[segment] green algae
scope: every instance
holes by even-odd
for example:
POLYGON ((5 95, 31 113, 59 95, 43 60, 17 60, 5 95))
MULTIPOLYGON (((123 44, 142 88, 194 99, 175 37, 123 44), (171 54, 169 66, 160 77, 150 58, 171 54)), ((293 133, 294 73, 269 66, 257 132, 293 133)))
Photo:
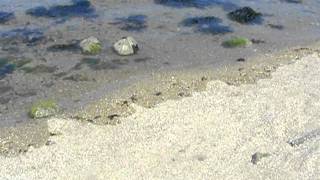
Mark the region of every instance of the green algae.
POLYGON ((29 116, 34 119, 36 119, 48 117, 53 116, 58 110, 58 106, 56 102, 52 100, 41 100, 33 104, 29 112, 29 116))
POLYGON ((228 48, 243 47, 247 46, 251 44, 251 41, 246 38, 240 37, 237 37, 230 39, 223 42, 222 44, 223 46, 228 48))

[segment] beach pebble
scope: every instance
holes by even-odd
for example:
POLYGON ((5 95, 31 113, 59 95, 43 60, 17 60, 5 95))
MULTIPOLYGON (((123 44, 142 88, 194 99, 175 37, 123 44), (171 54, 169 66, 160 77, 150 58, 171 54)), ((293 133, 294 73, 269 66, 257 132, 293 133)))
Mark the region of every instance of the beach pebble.
POLYGON ((92 55, 100 53, 102 49, 102 46, 99 40, 95 37, 92 36, 88 38, 81 41, 80 43, 80 47, 83 53, 86 54, 92 54, 92 55))
POLYGON ((228 16, 231 20, 236 21, 243 24, 251 22, 257 18, 258 17, 262 16, 262 14, 256 11, 249 7, 245 7, 238 9, 229 13, 228 16))
POLYGON ((125 37, 115 43, 114 43, 113 47, 116 52, 120 55, 125 56, 136 54, 139 49, 137 41, 134 38, 129 36, 130 37, 125 37))
POLYGON ((58 106, 55 101, 51 100, 40 100, 32 105, 31 110, 29 112, 29 116, 34 119, 49 117, 57 113, 58 109, 58 106))

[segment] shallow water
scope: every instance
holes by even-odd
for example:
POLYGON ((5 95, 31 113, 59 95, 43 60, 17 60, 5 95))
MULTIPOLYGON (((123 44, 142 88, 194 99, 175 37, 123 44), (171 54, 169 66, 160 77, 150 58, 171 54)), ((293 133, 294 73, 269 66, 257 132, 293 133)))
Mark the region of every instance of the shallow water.
POLYGON ((0 24, 0 99, 0 126, 9 126, 28 120, 27 112, 33 102, 45 98, 55 98, 66 112, 100 98, 107 94, 118 90, 132 83, 148 77, 151 73, 191 68, 195 69, 205 67, 213 70, 219 67, 236 64, 239 58, 247 59, 261 54, 276 52, 290 47, 307 45, 319 41, 320 37, 319 18, 320 2, 316 0, 311 0, 300 3, 292 3, 280 0, 190 0, 186 1, 170 0, 129 0, 125 1, 109 0, 93 0, 89 1, 73 0, 35 0, 28 2, 17 0, 1 0, 0 5, 0 12, 15 14, 0 24), (140 49, 137 55, 122 57, 115 54, 111 47, 114 42, 122 37, 128 35, 132 36, 138 41, 140 49), (232 11, 245 6, 249 6, 263 15, 249 24, 243 24, 230 20, 227 14, 232 11), (94 56, 83 55, 77 46, 78 41, 89 36, 96 36, 103 44, 103 50, 101 54, 94 56), (255 41, 252 46, 244 48, 225 48, 221 45, 223 41, 236 36, 242 36, 255 41))

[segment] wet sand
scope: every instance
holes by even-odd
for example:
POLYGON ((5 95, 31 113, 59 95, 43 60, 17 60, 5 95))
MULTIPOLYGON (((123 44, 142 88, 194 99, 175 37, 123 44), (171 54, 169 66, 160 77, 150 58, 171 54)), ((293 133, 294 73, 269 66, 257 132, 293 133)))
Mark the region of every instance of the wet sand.
POLYGON ((111 179, 170 179, 223 179, 227 178, 234 179, 319 179, 319 135, 309 136, 300 144, 292 145, 290 140, 294 140, 319 129, 319 99, 320 59, 318 51, 299 60, 291 59, 294 63, 280 67, 272 74, 272 78, 259 80, 256 84, 243 84, 239 86, 231 86, 221 81, 208 81, 206 91, 193 93, 191 97, 186 97, 180 100, 170 100, 157 105, 153 108, 145 108, 136 104, 130 106, 137 112, 125 118, 120 118, 121 123, 116 126, 101 126, 72 119, 52 118, 48 121, 49 132, 55 135, 50 137, 47 145, 40 148, 32 148, 27 152, 17 157, 0 157, 2 164, 0 170, 1 178, 6 179, 111 179))

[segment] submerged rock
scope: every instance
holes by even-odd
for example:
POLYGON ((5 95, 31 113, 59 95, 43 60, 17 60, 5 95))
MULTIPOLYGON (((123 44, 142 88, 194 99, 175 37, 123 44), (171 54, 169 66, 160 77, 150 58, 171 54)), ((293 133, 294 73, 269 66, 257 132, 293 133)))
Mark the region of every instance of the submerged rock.
POLYGON ((102 49, 102 46, 99 40, 96 38, 92 36, 88 38, 81 41, 80 44, 81 49, 84 54, 90 54, 92 55, 100 53, 102 49))
POLYGON ((252 43, 249 39, 241 37, 236 37, 231 39, 230 39, 223 42, 222 45, 227 48, 243 47, 245 47, 251 45, 252 43))
POLYGON ((130 37, 125 37, 115 43, 114 43, 113 47, 116 52, 120 55, 124 56, 136 54, 137 53, 139 49, 138 44, 135 39, 129 36, 130 37))
POLYGON ((15 18, 14 13, 10 12, 4 12, 0 11, 0 24, 6 23, 7 22, 15 18))
POLYGON ((257 18, 262 16, 262 14, 253 10, 252 8, 248 7, 245 7, 238 9, 229 13, 228 16, 231 20, 236 21, 243 24, 252 22, 253 20, 257 19, 257 18))
POLYGON ((29 116, 34 119, 43 118, 52 116, 58 112, 58 106, 55 101, 51 100, 41 100, 32 105, 31 110, 29 112, 29 116))

